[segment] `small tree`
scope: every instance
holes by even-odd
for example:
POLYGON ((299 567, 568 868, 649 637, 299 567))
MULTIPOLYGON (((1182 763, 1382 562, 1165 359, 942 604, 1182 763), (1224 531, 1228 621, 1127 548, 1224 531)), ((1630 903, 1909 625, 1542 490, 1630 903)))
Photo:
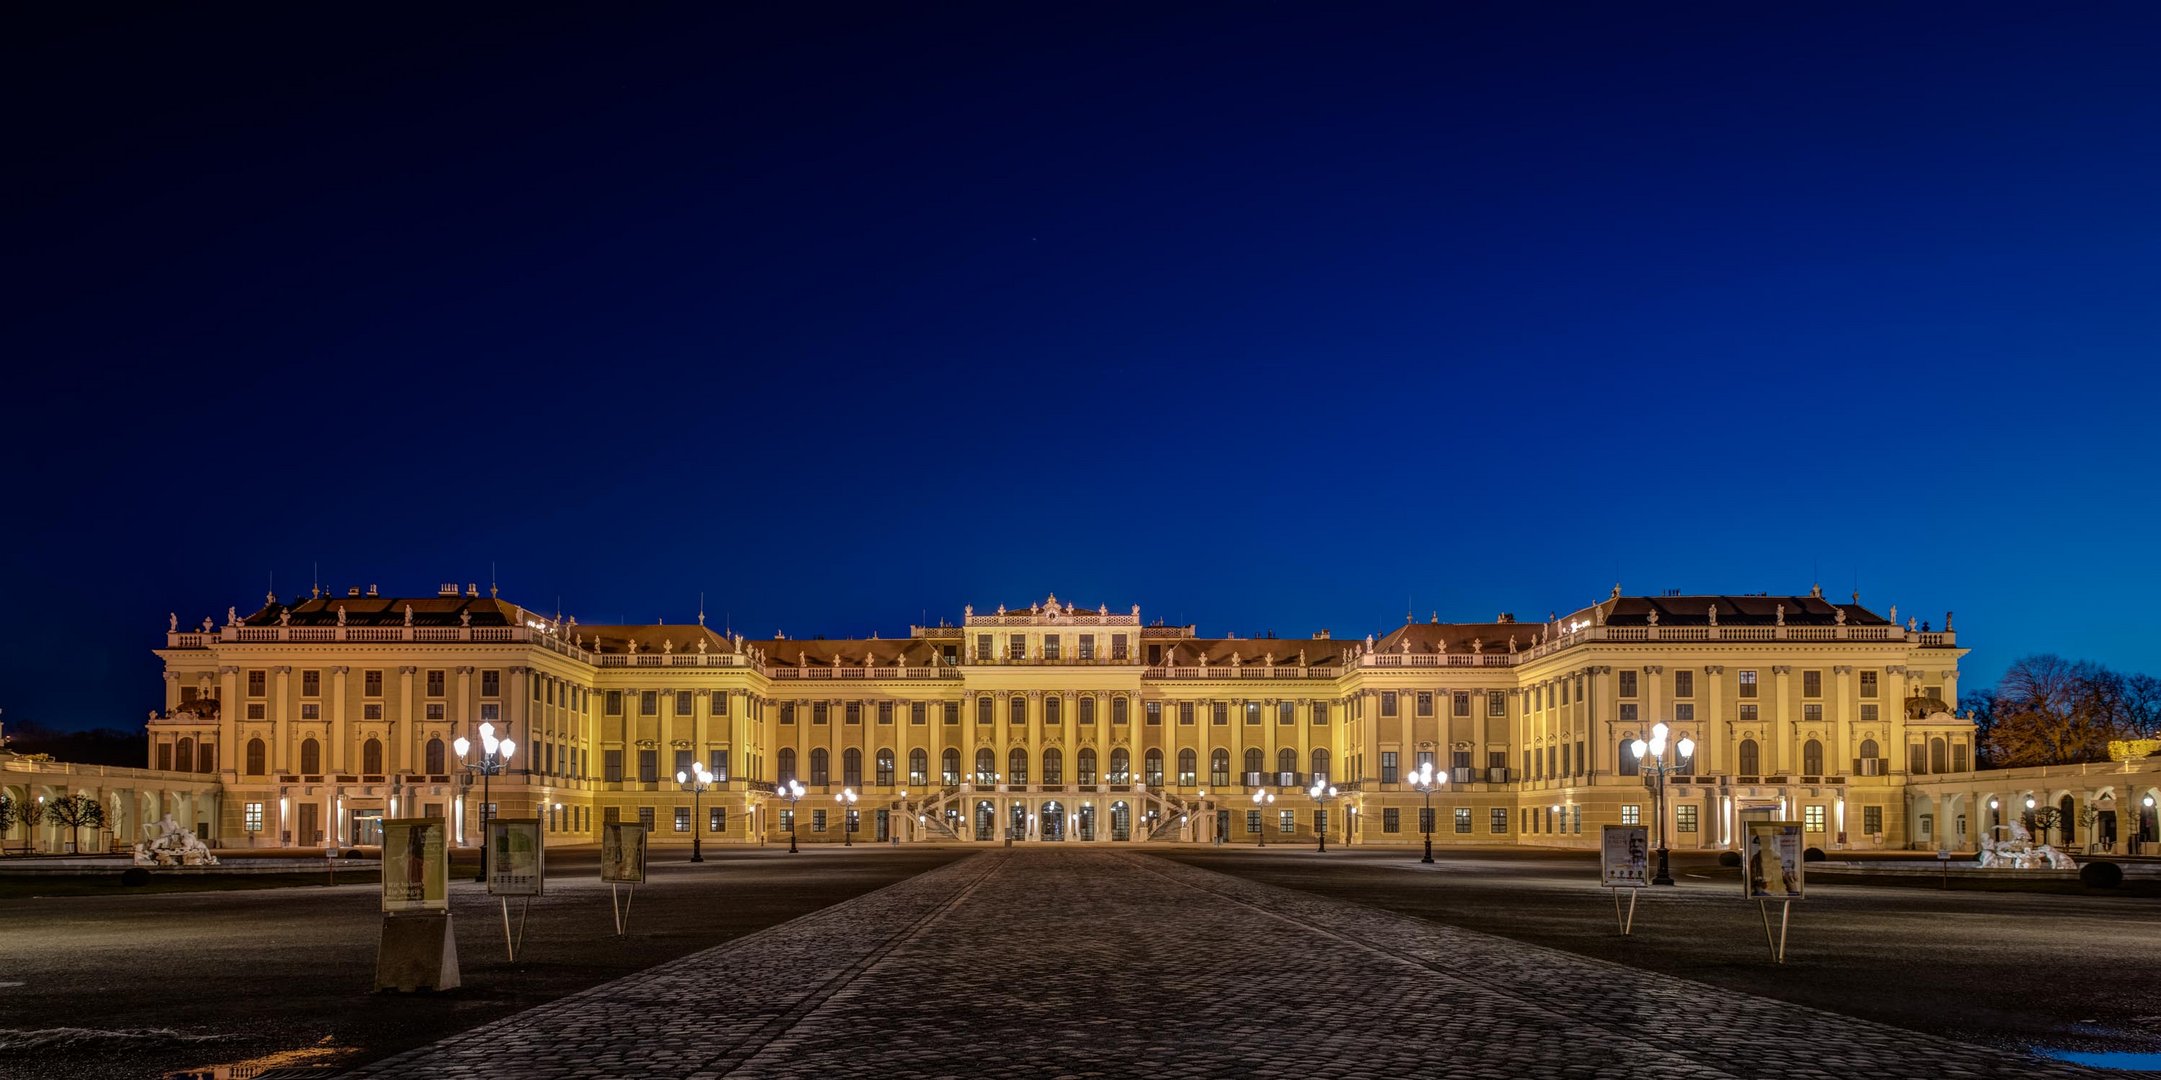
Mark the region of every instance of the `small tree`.
POLYGON ((16 802, 8 795, 0 792, 0 841, 3 841, 12 829, 19 814, 16 802))
POLYGON ((80 830, 84 828, 100 829, 107 823, 103 804, 93 796, 77 793, 56 800, 49 804, 46 811, 58 823, 69 828, 76 853, 80 853, 80 830))
POLYGON ((2048 834, 2060 822, 2062 815, 2058 807, 2042 805, 2036 807, 2029 812, 2032 821, 2041 843, 2048 844, 2048 834))
POLYGON ((36 842, 35 831, 43 822, 45 817, 45 805, 42 801, 32 800, 24 803, 19 813, 26 829, 26 838, 34 848, 36 842))

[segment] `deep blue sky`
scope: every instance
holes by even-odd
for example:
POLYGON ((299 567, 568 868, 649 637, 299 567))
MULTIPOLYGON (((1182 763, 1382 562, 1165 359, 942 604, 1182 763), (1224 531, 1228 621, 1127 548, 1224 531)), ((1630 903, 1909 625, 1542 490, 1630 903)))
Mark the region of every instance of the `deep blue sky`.
POLYGON ((1018 5, 547 10, 174 7, 128 16, 18 7, 5 14, 6 184, 8 501, 0 534, 0 704, 9 720, 132 725, 158 700, 156 647, 170 610, 188 622, 322 582, 411 592, 498 575, 506 598, 595 620, 691 620, 698 604, 748 634, 865 634, 1056 593, 1226 632, 1384 631, 1403 617, 1536 617, 1628 590, 1828 592, 1936 620, 1956 608, 1973 685, 2035 650, 2159 668, 2154 356, 2161 336, 2161 9, 2152 5, 1466 6, 1018 5))

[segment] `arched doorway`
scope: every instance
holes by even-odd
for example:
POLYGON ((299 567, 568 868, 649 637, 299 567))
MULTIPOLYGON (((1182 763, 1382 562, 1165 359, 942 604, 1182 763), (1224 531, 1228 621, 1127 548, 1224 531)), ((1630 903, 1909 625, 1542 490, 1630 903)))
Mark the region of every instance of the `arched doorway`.
POLYGON ((1048 841, 1059 841, 1066 839, 1066 814, 1063 804, 1057 801, 1051 801, 1043 804, 1041 808, 1041 839, 1048 841))
POLYGON ((1082 803, 1078 816, 1078 839, 1085 842, 1096 840, 1095 823, 1095 809, 1092 803, 1082 803))
POLYGON ((991 840, 995 838, 996 816, 994 805, 989 800, 979 800, 975 810, 975 839, 981 841, 991 840))
POLYGON ((1111 838, 1115 841, 1127 841, 1131 840, 1132 819, 1131 808, 1126 801, 1121 800, 1113 803, 1111 807, 1111 838))

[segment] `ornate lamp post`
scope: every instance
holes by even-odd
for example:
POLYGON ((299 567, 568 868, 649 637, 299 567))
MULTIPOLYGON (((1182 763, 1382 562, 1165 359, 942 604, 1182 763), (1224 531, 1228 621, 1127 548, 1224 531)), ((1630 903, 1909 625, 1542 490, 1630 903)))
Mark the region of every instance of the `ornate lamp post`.
POLYGON ((779 787, 779 793, 785 796, 790 803, 790 816, 791 835, 789 853, 798 853, 798 844, 799 816, 796 810, 796 804, 806 791, 805 787, 797 780, 791 779, 779 787))
POLYGON ((476 773, 482 778, 483 796, 480 811, 480 870, 474 881, 485 883, 487 874, 488 856, 486 828, 490 803, 488 779, 505 771, 515 752, 515 742, 509 739, 498 740, 494 735, 494 724, 484 722, 479 726, 482 754, 476 761, 466 762, 466 757, 472 746, 471 742, 462 736, 454 739, 453 748, 461 767, 470 773, 476 773))
POLYGON ((1261 814, 1260 826, 1257 831, 1258 837, 1258 846, 1265 847, 1265 840, 1267 829, 1267 807, 1276 801, 1276 796, 1272 793, 1262 790, 1256 790, 1251 798, 1261 814))
MULTIPOLYGON (((1337 788, 1318 780, 1308 793, 1315 801, 1324 820, 1327 800, 1338 795, 1337 788)), ((1326 853, 1326 827, 1324 825, 1316 830, 1318 837, 1318 852, 1326 853)))
POLYGON ((1695 746, 1691 738, 1683 736, 1673 748, 1678 754, 1669 757, 1667 739, 1670 730, 1664 722, 1654 724, 1651 740, 1635 739, 1630 748, 1638 761, 1645 786, 1653 792, 1654 810, 1658 818, 1658 867, 1651 884, 1671 886, 1676 884, 1670 873, 1665 806, 1667 775, 1688 768, 1695 746))
POLYGON ((1431 800, 1432 792, 1448 783, 1448 776, 1445 770, 1436 769, 1431 759, 1422 761, 1409 775, 1409 783, 1423 794, 1424 802, 1421 825, 1424 836, 1424 854, 1420 862, 1427 864, 1433 864, 1433 831, 1434 821, 1431 800))
POLYGON ((693 853, 690 862, 702 862, 702 838, 699 831, 699 812, 701 794, 711 786, 712 776, 701 762, 693 761, 690 771, 678 770, 674 777, 681 788, 693 794, 694 807, 691 828, 693 839, 693 853))
POLYGON ((844 787, 842 791, 835 796, 837 802, 841 805, 843 817, 844 846, 852 846, 852 834, 854 827, 852 809, 860 797, 850 788, 844 787))

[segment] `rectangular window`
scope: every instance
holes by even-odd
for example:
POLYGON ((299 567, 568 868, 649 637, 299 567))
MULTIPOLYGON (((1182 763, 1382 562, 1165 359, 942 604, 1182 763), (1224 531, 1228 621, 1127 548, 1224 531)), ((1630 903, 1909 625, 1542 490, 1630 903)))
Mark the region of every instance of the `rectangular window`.
POLYGON ((1694 704, 1690 702, 1680 702, 1673 705, 1674 717, 1677 722, 1691 722, 1695 719, 1694 714, 1694 704))
POLYGON ((1679 697, 1692 697, 1694 692, 1693 681, 1694 671, 1682 669, 1675 671, 1673 678, 1674 696, 1679 697))
POLYGON ((1009 714, 1011 722, 1015 724, 1026 724, 1028 715, 1027 698, 1021 694, 1015 693, 1009 700, 1009 714))
POLYGON ((1461 718, 1468 718, 1471 714, 1471 694, 1467 691, 1457 691, 1452 693, 1452 715, 1461 718))
POLYGON ((674 696, 674 715, 685 717, 694 715, 695 709, 694 693, 690 691, 677 691, 674 696))
POLYGON ((779 724, 793 724, 796 720, 796 707, 794 703, 781 703, 779 710, 779 724))
POLYGON ((708 770, 715 782, 725 782, 728 777, 728 765, 729 751, 725 749, 714 749, 709 751, 708 770))
POLYGON ((1296 834, 1295 811, 1291 810, 1279 810, 1278 827, 1279 833, 1287 835, 1296 834))
POLYGON ((1146 724, 1150 726, 1160 725, 1162 721, 1162 702, 1150 701, 1144 704, 1145 720, 1146 724))
POLYGON ((379 703, 368 703, 363 706, 363 719, 373 721, 380 721, 383 717, 383 705, 379 703))
POLYGON ((1433 816, 1434 812, 1430 807, 1420 806, 1419 811, 1419 831, 1423 834, 1431 833, 1434 829, 1435 821, 1433 816))
POLYGON ((1637 804, 1626 804, 1620 807, 1620 823, 1624 825, 1636 825, 1641 824, 1640 816, 1642 808, 1637 804))
POLYGON ((657 717, 659 713, 658 691, 641 691, 639 695, 639 715, 649 717, 657 717))
POLYGON ((1807 703, 1803 705, 1804 713, 1804 722, 1819 723, 1823 720, 1823 706, 1819 703, 1807 703))
POLYGON ((261 802, 247 802, 244 808, 244 831, 251 833, 257 833, 263 830, 264 824, 264 810, 265 804, 261 802))
POLYGON ((860 725, 862 721, 862 702, 851 701, 844 704, 844 722, 849 725, 860 725))
POLYGON ((1499 718, 1506 716, 1506 694, 1502 691, 1492 691, 1487 694, 1488 717, 1499 718))
POLYGON ((1638 672, 1631 670, 1623 670, 1618 673, 1618 694, 1623 697, 1633 697, 1638 695, 1638 672))
POLYGON ((445 695, 445 671, 438 669, 427 671, 425 679, 427 696, 434 697, 441 697, 445 695))
POLYGON ((501 720, 501 703, 495 702, 487 702, 479 705, 479 718, 484 721, 494 722, 501 720))
POLYGON ((267 672, 260 670, 249 670, 247 674, 247 697, 261 697, 266 696, 267 690, 266 684, 267 672))
POLYGON ((779 812, 779 826, 782 832, 793 832, 795 828, 795 810, 783 808, 779 812))
POLYGON ((604 771, 603 776, 604 782, 619 783, 624 779, 624 770, 623 751, 619 749, 609 749, 603 751, 604 771))
POLYGON ((1246 724, 1259 724, 1261 720, 1261 703, 1257 701, 1247 701, 1244 706, 1244 719, 1246 724))
POLYGON ((961 716, 961 710, 958 702, 949 702, 944 704, 944 724, 959 725, 961 716))
POLYGON ((1027 654, 1025 636, 1021 634, 1011 634, 1009 638, 1009 658, 1017 660, 1026 658, 1027 654))
POLYGON ((1400 811, 1396 808, 1391 807, 1382 809, 1382 832, 1391 834, 1400 832, 1400 811))
POLYGON ((830 708, 828 702, 814 702, 812 708, 812 724, 817 725, 825 725, 829 723, 830 708))
POLYGON ((364 696, 373 697, 381 697, 383 693, 383 672, 379 670, 365 671, 363 677, 363 690, 364 696))
POLYGON ((621 690, 607 690, 604 696, 604 714, 612 716, 621 715, 623 710, 623 695, 621 690))
POLYGON ((1676 822, 1675 827, 1677 833, 1691 834, 1698 832, 1698 815, 1699 807, 1691 804, 1680 804, 1675 807, 1676 822))
POLYGON ((711 692, 709 705, 712 716, 727 716, 729 709, 729 692, 716 690, 711 692))
POLYGON ((977 644, 977 657, 981 660, 988 661, 995 658, 994 636, 986 633, 978 635, 977 644))
POLYGON ((1060 659, 1061 648, 1060 635, 1054 634, 1045 634, 1043 641, 1043 658, 1047 660, 1056 660, 1060 659))
POLYGON ((1415 708, 1417 716, 1434 716, 1434 701, 1432 692, 1421 691, 1415 694, 1415 708))
POLYGON ((300 705, 300 719, 305 720, 320 720, 320 707, 318 703, 309 702, 300 705))
POLYGON ((724 832, 726 827, 726 808, 717 806, 708 809, 708 831, 712 833, 724 832))
POLYGON ((820 809, 814 809, 811 816, 812 820, 811 828, 815 832, 825 832, 827 827, 827 811, 820 809))
POLYGON ((1279 725, 1295 725, 1295 705, 1293 701, 1285 700, 1278 703, 1278 719, 1279 725))
POLYGON ((693 762, 693 751, 686 749, 676 749, 673 755, 673 773, 681 773, 688 774, 691 770, 693 762))
POLYGON ((1472 830, 1472 816, 1469 808, 1456 808, 1453 813, 1453 832, 1460 835, 1469 834, 1472 830))
POLYGON ((1381 717, 1393 717, 1397 715, 1398 704, 1396 691, 1383 691, 1381 695, 1380 713, 1381 717))
POLYGON ((1193 702, 1179 702, 1179 725, 1188 726, 1193 725, 1195 721, 1195 707, 1193 702))
POLYGON ((321 672, 317 670, 303 670, 301 681, 301 692, 303 696, 316 697, 321 695, 321 672))
POLYGON ((1113 634, 1111 640, 1112 651, 1111 656, 1113 660, 1126 660, 1128 656, 1128 640, 1125 634, 1113 634))
POLYGON ((482 696, 501 696, 501 672, 497 670, 482 670, 481 675, 482 685, 481 690, 482 696))
POLYGON ((434 721, 443 721, 446 717, 446 707, 444 703, 438 702, 432 702, 425 705, 425 715, 427 720, 434 721))
POLYGON ((922 702, 912 702, 910 706, 910 725, 927 725, 927 704, 922 702))
POLYGON ((1246 833, 1256 835, 1260 833, 1262 828, 1262 812, 1258 810, 1248 810, 1245 815, 1246 821, 1246 833))
POLYGON ((987 726, 995 724, 995 703, 993 698, 988 692, 978 696, 978 714, 977 721, 979 725, 987 726))
POLYGON ((674 831, 680 833, 686 833, 690 831, 691 823, 691 807, 676 807, 674 814, 674 831))
POLYGON ((1329 703, 1316 701, 1312 705, 1312 724, 1317 725, 1324 725, 1328 723, 1331 709, 1329 703))
POLYGON ((638 757, 639 781, 647 783, 654 783, 658 781, 658 751, 654 749, 639 749, 638 757))
POLYGON ((1753 670, 1743 670, 1738 672, 1738 696, 1742 698, 1753 698, 1758 696, 1758 673, 1753 670))
POLYGON ((1878 705, 1874 703, 1865 703, 1860 706, 1860 719, 1864 722, 1877 722, 1879 718, 1878 705))
POLYGON ((1508 821, 1506 808, 1501 807, 1493 807, 1489 813, 1489 832, 1493 834, 1506 834, 1508 830, 1508 821))
POLYGON ((1807 670, 1802 673, 1803 697, 1820 697, 1822 693, 1822 672, 1818 670, 1807 670))
POLYGON ((1228 702, 1211 702, 1211 719, 1213 725, 1223 726, 1228 724, 1228 702))
POLYGON ((1804 824, 1805 832, 1821 834, 1826 832, 1826 807, 1820 804, 1813 804, 1804 807, 1804 824))
POLYGON ((1861 671, 1859 675, 1859 695, 1864 698, 1873 698, 1878 696, 1878 673, 1874 671, 1861 671))
POLYGON ((1739 705, 1739 719, 1744 722, 1756 722, 1759 718, 1759 706, 1752 703, 1739 705))
POLYGON ((1385 784, 1393 784, 1398 782, 1399 761, 1397 751, 1382 751, 1380 755, 1381 782, 1385 784))
POLYGON ((1862 808, 1863 825, 1863 833, 1869 835, 1880 835, 1883 831, 1883 808, 1879 806, 1868 806, 1862 808))
POLYGON ((1623 722, 1634 722, 1638 720, 1638 704, 1634 702, 1623 702, 1618 705, 1619 720, 1623 722))

